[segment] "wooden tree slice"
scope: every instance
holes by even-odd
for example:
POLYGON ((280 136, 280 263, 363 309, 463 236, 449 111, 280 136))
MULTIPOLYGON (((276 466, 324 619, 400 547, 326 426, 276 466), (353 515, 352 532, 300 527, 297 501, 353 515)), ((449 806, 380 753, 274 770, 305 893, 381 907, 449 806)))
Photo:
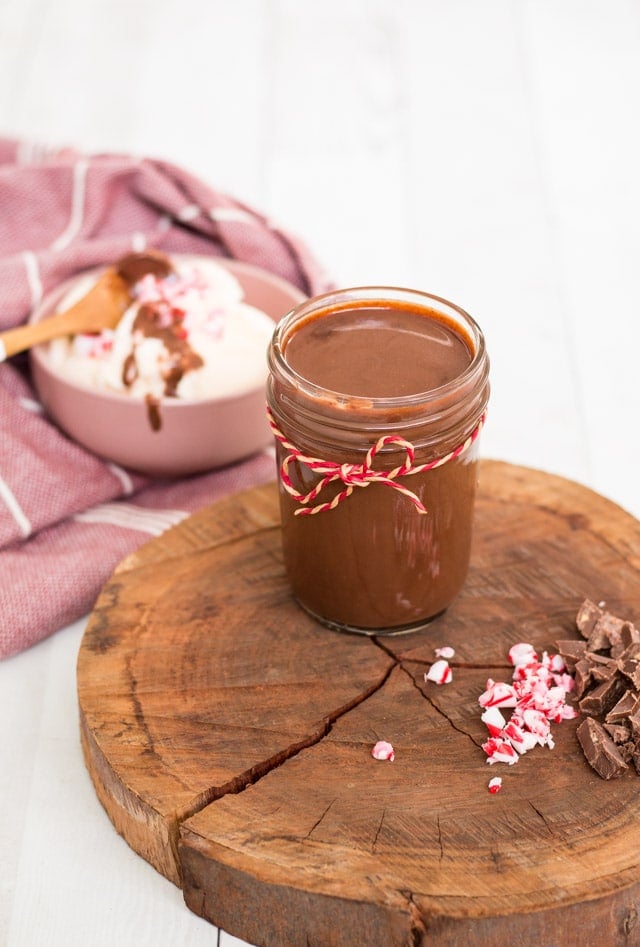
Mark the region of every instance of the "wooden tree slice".
POLYGON ((583 598, 605 599, 610 610, 640 622, 640 523, 607 500, 566 479, 494 462, 482 463, 472 564, 465 588, 451 608, 425 631, 402 637, 370 638, 334 633, 318 625, 291 600, 282 565, 275 484, 229 498, 190 518, 125 560, 104 588, 87 627, 77 665, 83 751, 97 793, 116 828, 134 849, 182 888, 190 909, 249 942, 271 945, 345 945, 580 943, 640 943, 640 777, 631 771, 613 782, 604 782, 588 767, 576 738, 574 720, 554 725, 555 749, 533 749, 513 766, 488 766, 481 745, 486 736, 477 702, 488 678, 509 679, 508 648, 520 640, 551 651, 558 638, 576 637, 574 616, 583 598), (436 646, 454 646, 454 682, 441 687, 423 680, 436 646), (369 752, 377 738, 391 741, 397 753, 394 763, 374 761, 369 752), (504 778, 501 794, 488 794, 488 779, 497 773, 504 778))

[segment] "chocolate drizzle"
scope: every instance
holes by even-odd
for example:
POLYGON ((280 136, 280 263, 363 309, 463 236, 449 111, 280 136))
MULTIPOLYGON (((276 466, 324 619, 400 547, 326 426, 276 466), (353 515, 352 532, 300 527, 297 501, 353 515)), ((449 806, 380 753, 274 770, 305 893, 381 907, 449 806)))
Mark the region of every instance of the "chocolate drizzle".
POLYGON ((157 338, 162 342, 168 354, 168 366, 163 370, 164 396, 175 397, 180 380, 188 372, 204 365, 202 357, 192 349, 188 342, 182 322, 184 318, 184 311, 173 308, 169 310, 164 306, 145 304, 140 307, 133 323, 133 333, 139 332, 147 338, 157 338))
POLYGON ((150 249, 142 252, 134 252, 121 257, 115 265, 116 272, 129 286, 133 286, 148 273, 160 278, 168 276, 173 270, 170 260, 162 251, 150 249))
MULTIPOLYGON (((132 330, 134 341, 132 350, 123 362, 122 381, 125 387, 131 387, 139 376, 139 369, 136 356, 136 335, 158 339, 162 344, 167 354, 166 364, 161 370, 164 397, 176 397, 178 386, 183 376, 188 372, 201 367, 204 363, 200 355, 192 349, 187 340, 187 334, 183 326, 184 312, 180 309, 168 307, 166 303, 153 304, 147 303, 140 306, 133 323, 132 330)), ((159 430, 161 426, 160 406, 158 400, 147 396, 149 422, 153 430, 159 430)))
POLYGON ((160 402, 151 395, 147 395, 145 399, 147 406, 148 417, 150 425, 153 431, 159 431, 162 426, 162 421, 160 411, 160 402))

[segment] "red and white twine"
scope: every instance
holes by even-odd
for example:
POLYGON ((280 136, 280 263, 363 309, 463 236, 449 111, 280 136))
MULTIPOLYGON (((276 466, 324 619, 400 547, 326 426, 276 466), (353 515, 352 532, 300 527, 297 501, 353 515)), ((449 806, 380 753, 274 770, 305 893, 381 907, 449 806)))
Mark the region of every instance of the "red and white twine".
POLYGON ((360 464, 340 464, 305 455, 293 444, 289 442, 277 426, 271 410, 267 407, 268 421, 274 436, 289 453, 284 458, 280 466, 280 477, 285 490, 302 505, 295 511, 295 515, 310 515, 333 509, 353 492, 355 487, 366 487, 373 483, 378 483, 398 491, 409 499, 420 514, 427 514, 426 509, 417 495, 398 482, 399 478, 435 469, 463 455, 477 439, 485 422, 486 412, 482 414, 476 426, 466 440, 446 455, 429 462, 415 465, 415 449, 412 443, 398 435, 384 435, 367 452, 364 462, 360 464), (289 473, 289 465, 294 462, 299 462, 321 477, 313 489, 304 494, 296 489, 289 473), (374 469, 373 461, 383 447, 393 445, 405 451, 405 458, 402 464, 389 471, 374 469), (327 485, 340 480, 345 486, 329 501, 310 506, 327 485))

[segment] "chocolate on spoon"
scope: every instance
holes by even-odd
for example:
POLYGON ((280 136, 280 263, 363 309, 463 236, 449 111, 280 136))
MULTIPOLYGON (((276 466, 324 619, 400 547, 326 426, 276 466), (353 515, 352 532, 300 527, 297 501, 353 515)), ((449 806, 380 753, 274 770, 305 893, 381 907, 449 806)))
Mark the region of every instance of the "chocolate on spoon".
POLYGON ((86 294, 67 310, 37 322, 8 330, 0 334, 0 362, 35 345, 46 342, 58 337, 83 333, 97 333, 104 329, 115 327, 132 301, 132 288, 147 272, 159 276, 167 276, 172 268, 168 257, 160 251, 149 250, 143 252, 127 254, 102 273, 96 282, 86 294))

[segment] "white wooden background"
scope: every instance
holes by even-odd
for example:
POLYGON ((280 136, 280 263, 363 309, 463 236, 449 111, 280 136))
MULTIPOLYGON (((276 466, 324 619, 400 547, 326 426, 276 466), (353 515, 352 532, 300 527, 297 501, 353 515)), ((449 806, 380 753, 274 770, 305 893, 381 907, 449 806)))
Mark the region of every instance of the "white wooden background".
MULTIPOLYGON (((339 284, 400 283, 438 293, 469 309, 485 330, 492 361, 493 396, 482 454, 558 473, 589 485, 640 517, 640 306, 640 2, 636 0, 102 0, 0 0, 0 133, 91 151, 129 151, 168 158, 276 218, 304 236, 339 284)), ((230 947, 241 942, 194 917, 183 905, 180 893, 127 848, 102 812, 83 767, 77 729, 75 658, 85 622, 81 620, 25 654, 0 664, 0 944, 4 947, 230 947)))

